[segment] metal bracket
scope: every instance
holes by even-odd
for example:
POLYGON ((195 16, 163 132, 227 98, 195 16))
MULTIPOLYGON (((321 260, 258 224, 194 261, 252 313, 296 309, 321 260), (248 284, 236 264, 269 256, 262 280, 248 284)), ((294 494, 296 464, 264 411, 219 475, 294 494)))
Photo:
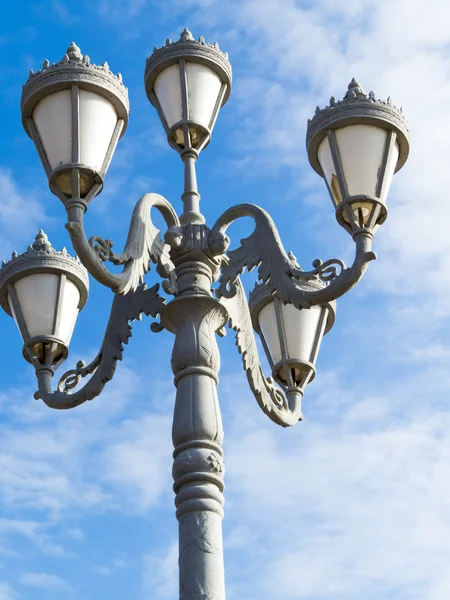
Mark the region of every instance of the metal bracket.
POLYGON ((261 409, 272 421, 281 426, 286 427, 294 425, 303 418, 301 410, 301 401, 303 394, 303 389, 299 387, 288 388, 284 391, 276 386, 272 378, 266 378, 261 366, 249 309, 244 288, 238 275, 234 282, 235 295, 231 297, 221 297, 220 301, 227 310, 229 319, 228 324, 236 333, 236 344, 241 355, 243 364, 247 377, 249 385, 261 409))
POLYGON ((35 399, 42 399, 47 406, 57 409, 67 409, 75 407, 99 395, 107 382, 113 378, 118 360, 122 360, 124 346, 132 335, 132 329, 130 322, 142 318, 142 314, 156 318, 165 306, 165 299, 158 295, 159 284, 149 289, 143 284, 136 290, 125 295, 116 294, 113 301, 109 319, 100 351, 92 362, 88 366, 82 361, 78 362, 76 368, 68 371, 60 378, 56 391, 52 391, 51 381, 53 376, 53 370, 45 368, 37 368, 36 373, 38 384, 38 390, 35 394, 35 399), (79 384, 81 379, 92 374, 91 379, 78 391, 71 393, 79 384))
POLYGON ((222 239, 229 225, 240 217, 252 217, 255 222, 255 230, 250 236, 242 240, 238 248, 228 252, 227 258, 223 261, 219 287, 217 291, 218 297, 231 298, 237 293, 239 275, 246 269, 250 272, 254 267, 258 268, 259 280, 267 284, 272 291, 276 291, 283 303, 290 303, 299 308, 309 308, 314 305, 327 303, 341 296, 351 289, 362 277, 370 261, 376 258, 375 253, 371 251, 373 234, 365 229, 358 229, 353 236, 356 246, 356 255, 352 266, 347 269, 340 259, 332 259, 323 263, 318 259, 313 262, 314 269, 308 272, 302 270, 291 253, 287 254, 283 246, 277 229, 270 215, 260 207, 250 204, 241 204, 228 209, 216 222, 211 231, 211 238, 222 239), (322 286, 316 291, 304 290, 297 283, 314 280, 322 286))
POLYGON ((84 224, 84 216, 85 208, 82 201, 69 202, 66 206, 69 222, 65 225, 69 232, 73 246, 81 261, 88 271, 97 281, 110 288, 116 293, 125 294, 136 289, 143 282, 143 278, 150 268, 150 262, 156 264, 159 275, 169 280, 163 282, 163 288, 166 293, 175 294, 177 290, 175 274, 175 268, 169 256, 170 247, 160 239, 160 231, 153 225, 150 215, 150 210, 153 206, 161 213, 169 228, 179 227, 179 220, 175 211, 169 202, 158 194, 150 193, 143 196, 137 203, 133 212, 126 244, 123 252, 117 255, 111 251, 113 243, 98 236, 93 236, 88 240, 85 235, 84 224), (104 264, 107 260, 117 265, 124 265, 123 271, 118 274, 110 272, 104 264))

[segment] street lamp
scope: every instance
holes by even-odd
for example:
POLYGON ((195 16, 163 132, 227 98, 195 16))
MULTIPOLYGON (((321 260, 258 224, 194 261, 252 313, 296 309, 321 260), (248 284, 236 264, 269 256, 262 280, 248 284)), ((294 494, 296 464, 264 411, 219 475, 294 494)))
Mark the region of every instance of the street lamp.
POLYGON ((255 205, 243 204, 227 209, 210 229, 200 211, 195 165, 201 151, 208 145, 219 110, 231 95, 231 65, 217 44, 212 45, 184 30, 179 40, 156 49, 146 63, 145 84, 148 97, 157 110, 172 148, 179 153, 185 168, 183 211, 180 218, 167 200, 156 193, 145 194, 135 206, 124 251, 114 254, 111 241, 98 236, 86 239, 83 220, 89 204, 99 194, 118 139, 125 132, 129 109, 127 91, 120 76, 113 75, 106 63, 98 68, 72 43, 61 61, 53 65, 45 61, 41 70, 30 75, 21 95, 24 129, 32 137, 48 177, 50 189, 63 203, 68 216, 67 228, 79 259, 70 258, 66 251, 56 252, 41 231, 26 253, 16 255, 0 269, 0 304, 17 322, 24 344, 24 357, 35 366, 38 388, 35 396, 56 409, 72 408, 98 395, 113 375, 132 330, 129 323, 145 314, 161 320, 151 324, 154 332, 165 329, 176 335, 171 362, 177 391, 173 427, 174 460, 173 473, 179 531, 180 598, 187 600, 221 600, 225 599, 221 523, 223 515, 223 432, 216 388, 220 361, 216 338, 227 323, 234 331, 249 385, 261 409, 277 424, 290 427, 302 418, 301 401, 306 385, 315 377, 315 364, 323 336, 334 324, 336 299, 352 289, 376 255, 371 251, 374 233, 387 217, 386 200, 393 174, 403 166, 408 154, 408 128, 402 113, 388 101, 377 100, 372 92, 367 95, 354 79, 341 102, 333 99, 308 122, 307 147, 310 164, 324 179, 336 210, 336 219, 355 240, 355 260, 348 269, 341 260, 314 261, 312 270, 303 272, 292 253, 286 253, 270 214, 255 205), (101 349, 90 365, 81 361, 62 376, 55 391, 51 383, 56 368, 65 360, 76 317, 87 300, 87 272, 115 293, 101 349), (239 217, 252 217, 256 229, 234 250, 226 252, 230 241, 225 231, 239 217), (152 261, 163 280, 163 291, 174 298, 169 302, 158 294, 159 285, 147 290, 142 281, 152 261), (248 301, 239 275, 257 266, 258 282, 248 301), (266 378, 260 364, 253 328, 260 336, 273 376, 266 378), (167 226, 163 241, 149 214, 152 207, 161 213, 167 226), (109 271, 107 261, 123 267, 120 273, 109 271))

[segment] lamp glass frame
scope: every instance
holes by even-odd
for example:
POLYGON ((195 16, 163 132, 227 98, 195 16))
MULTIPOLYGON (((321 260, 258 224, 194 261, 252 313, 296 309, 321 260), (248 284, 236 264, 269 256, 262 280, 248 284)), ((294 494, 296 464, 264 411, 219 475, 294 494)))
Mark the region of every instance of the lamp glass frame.
MULTIPOLYGON (((273 378, 284 388, 290 389, 297 388, 302 389, 315 378, 315 365, 323 336, 332 328, 335 318, 335 302, 331 302, 324 305, 318 305, 321 309, 311 349, 308 360, 293 356, 289 356, 289 350, 287 340, 285 319, 283 313, 283 304, 277 293, 271 292, 267 285, 257 285, 250 295, 249 303, 253 327, 258 334, 271 369, 273 378), (281 354, 281 360, 275 363, 273 359, 266 339, 259 322, 259 316, 262 309, 272 302, 275 315, 277 332, 281 354)), ((322 286, 317 282, 302 282, 310 289, 316 289, 322 286)), ((306 308, 296 310, 312 310, 306 308)))
MULTIPOLYGON (((182 119, 169 127, 168 123, 160 103, 154 89, 154 81, 149 97, 157 112, 166 133, 169 145, 180 154, 188 149, 194 149, 198 154, 209 144, 212 132, 225 97, 228 87, 226 82, 222 82, 213 110, 212 114, 207 127, 188 118, 190 114, 189 97, 188 80, 186 64, 194 61, 189 58, 181 58, 175 63, 167 64, 166 69, 177 63, 179 69, 182 115, 182 119), (175 138, 176 133, 182 130, 183 142, 177 142, 175 138), (197 139, 193 140, 193 134, 194 130, 197 134, 197 139)), ((204 64, 208 67, 215 71, 211 66, 204 64)), ((162 73, 164 68, 158 74, 162 73)))

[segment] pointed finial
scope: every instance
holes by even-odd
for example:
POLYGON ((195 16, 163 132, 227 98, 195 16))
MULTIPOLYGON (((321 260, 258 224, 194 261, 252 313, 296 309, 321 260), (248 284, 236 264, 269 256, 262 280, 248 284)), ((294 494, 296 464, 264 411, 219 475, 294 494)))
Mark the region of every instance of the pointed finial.
POLYGON ((84 55, 82 61, 84 65, 89 66, 90 64, 90 57, 88 55, 84 55))
POLYGON ((35 74, 33 70, 34 69, 30 69, 29 73, 29 77, 33 76, 35 74))
POLYGON ((52 246, 48 239, 48 237, 42 229, 41 229, 37 235, 33 244, 32 243, 32 247, 34 251, 43 252, 48 252, 52 250, 52 246))
POLYGON ((122 83, 123 81, 122 74, 119 72, 117 75, 117 79, 122 83))
POLYGON ((316 114, 320 113, 320 108, 317 104, 316 108, 315 113, 316 114))
POLYGON ((376 101, 375 95, 373 91, 370 91, 369 94, 369 99, 374 102, 376 101))
POLYGON ((166 46, 170 46, 171 44, 172 43, 170 38, 167 38, 165 44, 166 46))
POLYGON ((202 44, 205 44, 205 37, 202 35, 200 36, 198 41, 202 44))
POLYGON ((81 61, 82 59, 82 54, 79 47, 73 42, 72 42, 66 51, 66 54, 70 62, 71 61, 81 61))
POLYGON ((48 59, 45 59, 43 63, 42 67, 44 70, 48 68, 50 64, 48 59))
POLYGON ((349 99, 350 98, 354 98, 358 99, 367 98, 367 96, 360 83, 354 78, 353 78, 348 86, 348 90, 346 94, 345 93, 345 98, 349 99))
POLYGON ((331 108, 333 106, 335 105, 335 98, 336 97, 332 96, 331 95, 329 103, 331 108))
POLYGON ((180 39, 180 41, 195 41, 193 36, 191 32, 186 27, 181 34, 180 39))
POLYGON ((17 257, 18 255, 19 254, 15 251, 12 252, 12 257, 13 259, 17 257))
POLYGON ((102 66, 105 70, 109 70, 109 65, 107 61, 105 61, 102 65, 102 66))

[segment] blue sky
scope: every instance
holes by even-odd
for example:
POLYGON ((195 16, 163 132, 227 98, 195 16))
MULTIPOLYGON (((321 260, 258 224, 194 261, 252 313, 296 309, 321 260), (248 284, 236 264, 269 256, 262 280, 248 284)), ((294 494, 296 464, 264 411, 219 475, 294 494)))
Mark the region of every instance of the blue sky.
MULTIPOLYGON (((324 183, 308 165, 304 143, 307 119, 332 96, 342 97, 353 75, 378 96, 403 106, 411 128, 411 156, 394 180, 389 199, 389 218, 374 238, 378 258, 356 289, 338 301, 336 326, 324 339, 317 364, 317 377, 304 394, 305 421, 289 431, 275 426, 262 413, 249 393, 232 334, 220 341, 222 364, 219 394, 224 417, 227 478, 224 536, 228 599, 257 600, 380 600, 447 600, 450 596, 450 377, 449 238, 445 229, 450 216, 448 193, 450 72, 450 11, 445 1, 405 0, 315 0, 106 0, 73 2, 26 0, 4 6, 0 34, 2 141, 0 145, 0 258, 25 249, 42 226, 56 247, 70 246, 62 204, 50 193, 34 147, 20 125, 20 92, 30 68, 38 69, 45 58, 56 63, 72 40, 99 65, 106 60, 129 88, 131 107, 129 128, 114 157, 102 194, 92 203, 87 216, 88 234, 112 238, 117 249, 123 246, 133 205, 144 192, 161 192, 179 211, 183 174, 180 158, 167 145, 157 115, 144 94, 143 75, 146 57, 168 37, 175 39, 185 26, 229 52, 235 82, 230 100, 221 112, 212 139, 197 165, 202 209, 210 225, 230 205, 245 201, 259 204, 273 215, 284 243, 306 270, 316 257, 352 259, 352 240, 336 223, 324 183)), ((171 487, 171 418, 174 396, 169 360, 172 341, 170 333, 151 334, 148 320, 137 324, 117 373, 100 398, 69 412, 56 412, 33 400, 34 372, 21 358, 21 342, 12 318, 0 314, 2 379, 0 386, 0 600, 42 600, 64 596, 74 600, 107 597, 111 600, 161 600, 177 598, 176 527, 171 487)), ((111 292, 92 281, 89 303, 78 320, 67 368, 96 354, 108 316, 111 292)), ((245 225, 229 229, 235 242, 250 228, 245 225)), ((153 270, 147 282, 158 281, 153 270)))

